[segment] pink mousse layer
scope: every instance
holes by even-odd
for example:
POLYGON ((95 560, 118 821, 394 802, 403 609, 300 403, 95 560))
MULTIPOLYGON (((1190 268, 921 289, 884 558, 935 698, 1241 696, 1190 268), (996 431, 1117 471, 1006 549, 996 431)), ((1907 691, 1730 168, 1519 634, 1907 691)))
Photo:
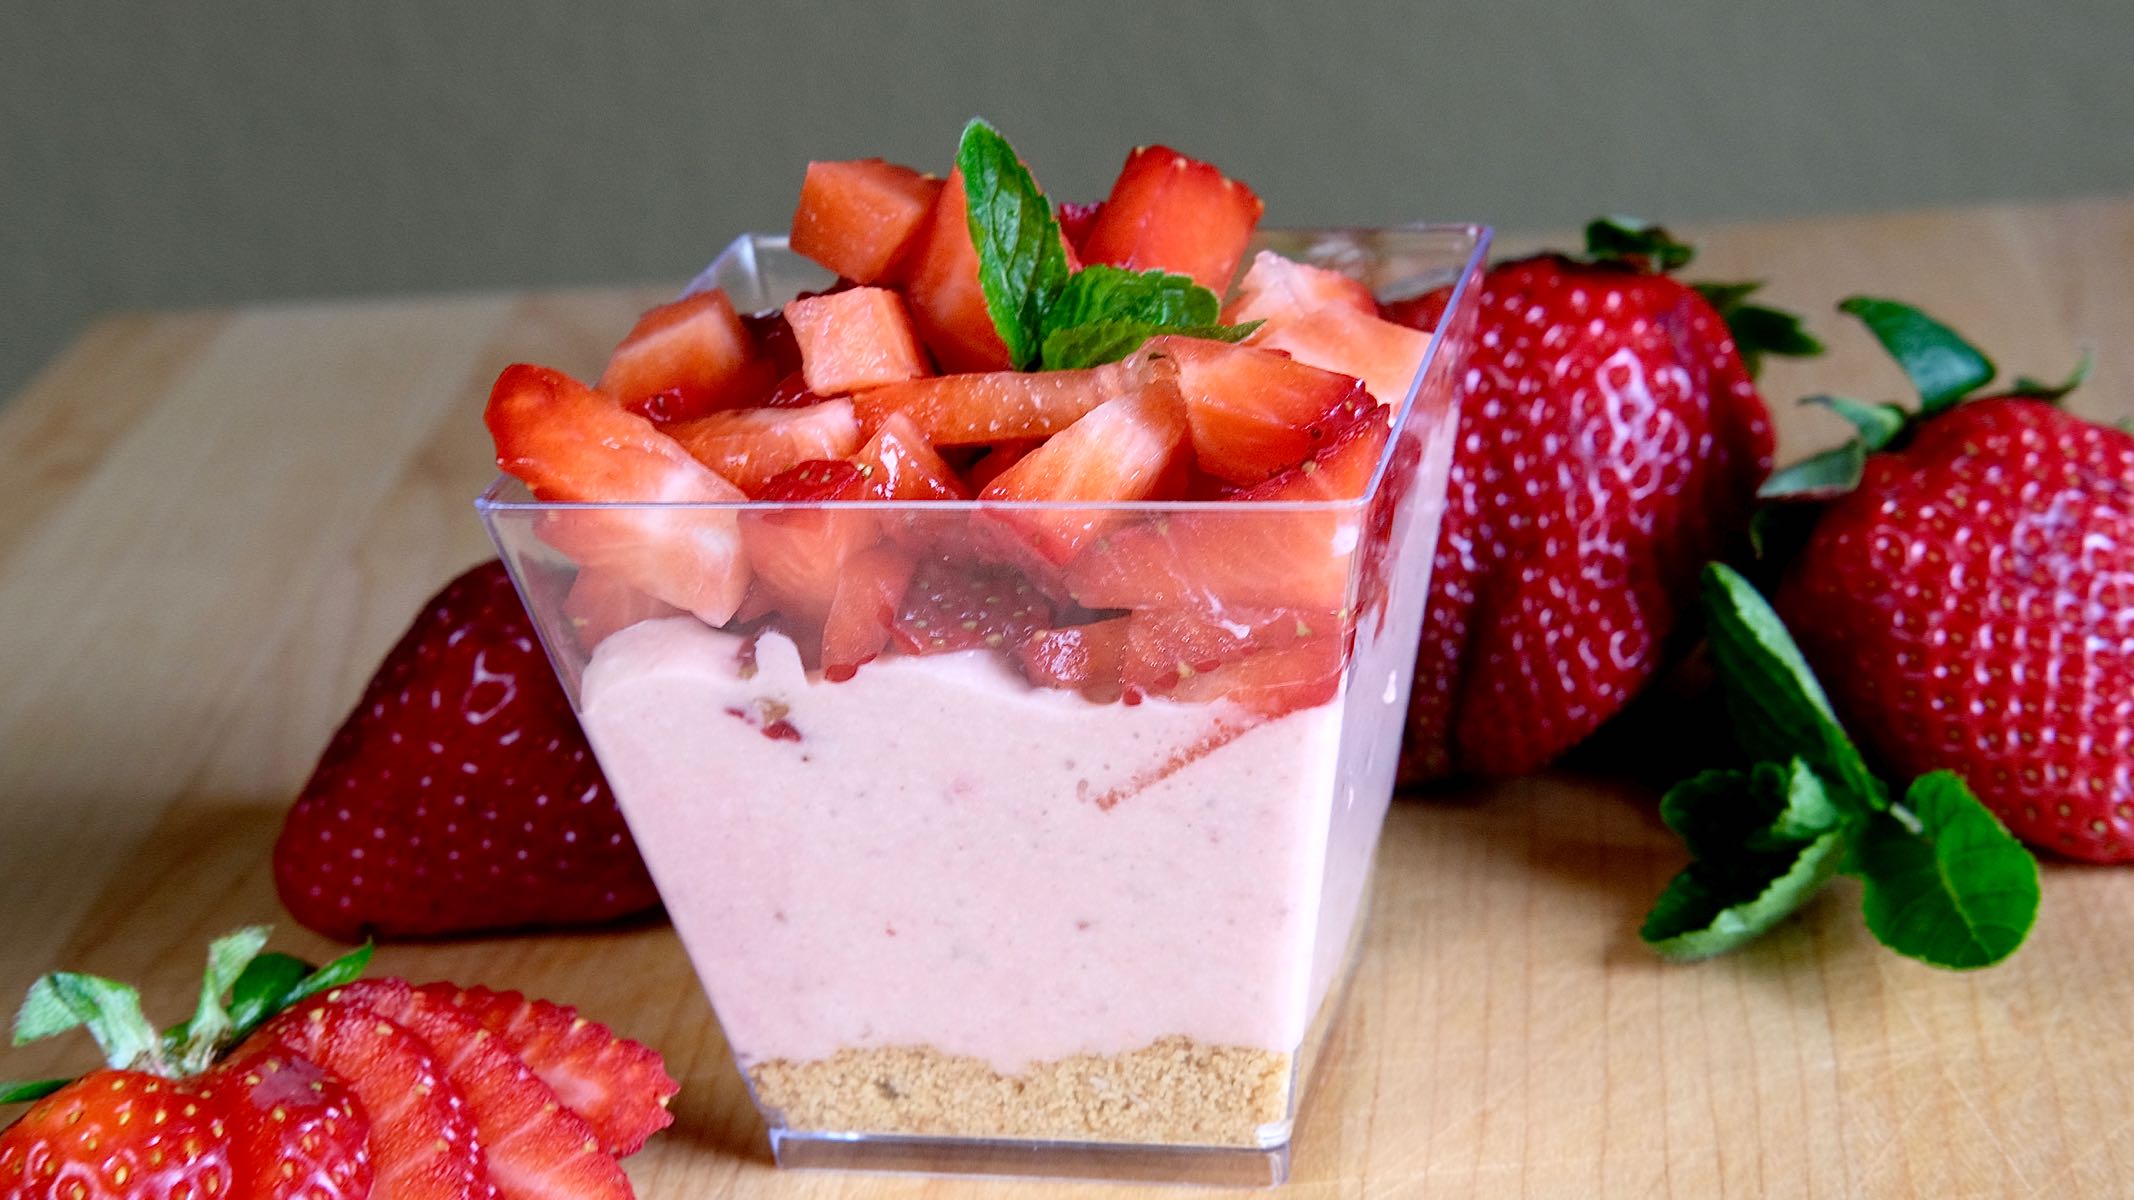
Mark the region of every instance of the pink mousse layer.
POLYGON ((603 641, 583 675, 582 719, 740 1061, 821 1059, 842 1048, 920 1044, 988 1060, 1003 1073, 1075 1053, 1123 1053, 1169 1035, 1277 1051, 1295 1050, 1330 981, 1331 935, 1346 941, 1370 852, 1333 854, 1341 880, 1326 879, 1342 709, 1336 702, 1261 722, 1232 705, 1100 704, 1027 684, 991 652, 880 660, 836 685, 808 677, 790 640, 766 635, 746 670, 742 640, 681 617, 641 623, 603 641), (1323 895, 1348 911, 1322 913, 1323 895))

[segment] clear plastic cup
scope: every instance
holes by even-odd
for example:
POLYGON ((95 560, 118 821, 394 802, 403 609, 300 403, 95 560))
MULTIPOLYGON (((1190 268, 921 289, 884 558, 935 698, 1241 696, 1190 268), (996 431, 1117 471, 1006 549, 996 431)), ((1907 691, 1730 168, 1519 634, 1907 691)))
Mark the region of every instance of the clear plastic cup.
MULTIPOLYGON (((1471 338, 1486 228, 1271 231, 1258 245, 1355 275, 1386 300, 1449 286, 1449 304, 1360 499, 1316 502, 553 504, 501 478, 477 502, 573 701, 765 1120, 779 1162, 794 1165, 1235 1183, 1281 1181, 1298 1106, 1353 954, 1379 832, 1390 798, 1457 422, 1455 382, 1471 338), (993 589, 1036 624, 1078 623, 1066 639, 927 655, 893 638, 857 670, 818 670, 831 636, 818 614, 704 611, 703 597, 647 594, 640 565, 831 534, 856 553, 836 586, 875 590, 883 620, 916 573, 951 587, 993 589), (1174 669, 1126 688, 1032 683, 1030 657, 1101 655, 1148 645, 1189 648, 1174 669), (1005 569, 985 550, 1034 531, 1064 536, 1075 553, 1005 569)), ((692 287, 723 287, 739 307, 769 307, 829 280, 775 237, 738 239, 692 287)))

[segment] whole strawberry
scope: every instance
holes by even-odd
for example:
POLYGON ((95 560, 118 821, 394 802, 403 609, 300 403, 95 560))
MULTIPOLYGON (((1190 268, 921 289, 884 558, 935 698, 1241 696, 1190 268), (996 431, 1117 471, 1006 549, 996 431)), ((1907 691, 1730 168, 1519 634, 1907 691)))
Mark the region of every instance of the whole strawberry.
MULTIPOLYGON (((1743 303, 1746 286, 1690 287, 1665 273, 1688 262, 1690 250, 1656 230, 1600 220, 1588 228, 1590 262, 1549 255, 1498 265, 1483 278, 1476 340, 1461 386, 1461 421, 1412 698, 1402 774, 1410 783, 1458 772, 1503 776, 1535 771, 1580 741, 1625 705, 1661 668, 1682 611, 1694 603, 1698 571, 1739 543, 1774 449, 1768 415, 1749 374, 1756 353, 1812 354, 1819 348, 1784 315, 1743 303)), ((1427 328, 1442 303, 1425 296, 1389 314, 1427 328)))
POLYGON ((287 819, 272 858, 282 903, 306 926, 334 938, 412 937, 525 927, 599 923, 655 907, 658 898, 588 745, 503 566, 492 560, 465 573, 432 598, 388 657, 330 743, 287 819))
POLYGON ((1829 401, 1861 424, 1862 438, 1774 478, 1775 491, 1829 501, 1785 571, 1776 605, 1869 756, 1907 774, 1944 767, 1959 774, 2010 830, 2033 845, 2092 862, 2134 861, 2134 437, 2063 412, 2054 402, 2069 389, 2019 381, 2009 393, 1963 400, 1993 377, 1992 363, 1956 335, 1908 306, 1864 298, 1846 302, 1896 353, 1922 391, 1921 411, 1913 418, 1891 406, 1829 401))

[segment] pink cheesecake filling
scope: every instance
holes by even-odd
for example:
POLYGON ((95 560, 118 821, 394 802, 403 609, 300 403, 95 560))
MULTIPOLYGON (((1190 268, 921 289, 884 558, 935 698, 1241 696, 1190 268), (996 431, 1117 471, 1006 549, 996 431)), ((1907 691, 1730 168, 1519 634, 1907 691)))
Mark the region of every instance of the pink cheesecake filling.
POLYGON ((1337 780, 1342 711, 1339 700, 1265 722, 1230 704, 1096 704, 1070 693, 1032 687, 989 651, 876 661, 842 684, 810 679, 787 638, 763 636, 747 666, 742 639, 681 617, 640 623, 603 640, 583 675, 582 719, 739 1060, 816 1060, 850 1047, 923 1046, 984 1059, 1004 1074, 1073 1054, 1122 1054, 1170 1036, 1282 1052, 1296 1050, 1331 980, 1329 936, 1346 941, 1370 853, 1328 853, 1332 825, 1369 822, 1337 780))

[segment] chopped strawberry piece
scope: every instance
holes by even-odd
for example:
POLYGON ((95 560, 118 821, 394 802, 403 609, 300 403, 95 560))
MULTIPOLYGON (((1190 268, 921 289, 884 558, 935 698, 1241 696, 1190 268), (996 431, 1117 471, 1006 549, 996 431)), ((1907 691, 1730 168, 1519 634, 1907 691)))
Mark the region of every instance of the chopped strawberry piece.
POLYGON ((1178 367, 1178 384, 1185 401, 1196 462, 1202 470, 1232 483, 1253 484, 1304 460, 1315 448, 1311 427, 1364 391, 1356 378, 1312 367, 1275 351, 1181 336, 1162 336, 1147 342, 1145 353, 1170 358, 1178 367))
POLYGON ((476 1122, 463 1092, 449 1077, 439 1055, 420 1036, 360 1005, 336 1003, 329 993, 277 1015, 240 1047, 238 1056, 278 1052, 302 1056, 340 1079, 355 1095, 371 1125, 370 1150, 374 1168, 373 1195, 428 1200, 485 1200, 496 1196, 476 1122))
POLYGON ((1129 618, 1117 617, 1089 624, 1044 630, 1032 634, 1016 646, 1016 657, 1027 680, 1038 686, 1082 691, 1088 698, 1105 701, 1119 698, 1122 664, 1127 639, 1129 618))
POLYGON ((416 989, 472 1016, 539 1076, 556 1094, 564 1106, 584 1119, 594 1130, 607 1152, 620 1158, 640 1150, 648 1138, 674 1121, 666 1106, 679 1089, 656 1050, 615 1034, 609 1027, 582 1017, 574 1008, 528 997, 514 991, 497 992, 480 986, 463 988, 450 983, 431 983, 416 989))
POLYGON ((646 621, 679 615, 681 610, 638 589, 622 576, 600 569, 581 569, 572 582, 563 602, 563 611, 583 650, 589 652, 607 637, 624 628, 646 621))
POLYGON ((1439 287, 1417 296, 1388 302, 1381 305, 1379 315, 1386 320, 1415 329, 1427 332, 1436 330, 1450 302, 1452 289, 1448 287, 1439 287))
POLYGON ((753 496, 758 496, 770 479, 807 461, 847 457, 863 443, 850 400, 834 399, 799 408, 759 408, 720 413, 669 427, 668 432, 690 455, 753 496))
MULTIPOLYGON (((1187 426, 1184 402, 1175 385, 1164 382, 1106 403, 1026 455, 987 485, 979 497, 986 501, 1087 501, 1099 504, 1173 498, 1183 491, 1187 426)), ((1092 507, 1049 510, 1018 508, 979 511, 972 520, 996 523, 1018 544, 1033 550, 1050 563, 1065 563, 1123 516, 1118 511, 1092 507)))
POLYGON ((1226 699, 1270 718, 1329 702, 1337 696, 1345 664, 1342 639, 1331 633, 1303 640, 1287 647, 1263 651, 1207 671, 1182 678, 1168 698, 1194 704, 1226 699))
POLYGON ((893 412, 881 421, 872 437, 852 458, 867 470, 875 497, 887 500, 966 500, 973 495, 907 416, 893 412))
POLYGON ((1396 408, 1405 402, 1429 345, 1429 334, 1341 306, 1324 306, 1298 316, 1271 319, 1248 339, 1248 344, 1287 352, 1299 362, 1359 378, 1381 403, 1396 408))
POLYGON ((952 563, 935 559, 920 564, 900 602, 891 630, 901 649, 913 655, 927 655, 972 649, 1009 647, 1052 624, 1054 613, 1051 601, 1017 571, 994 566, 952 563))
POLYGON ((834 683, 850 679, 860 666, 875 659, 888 644, 892 627, 917 566, 910 552, 887 545, 875 545, 849 556, 838 575, 822 632, 821 664, 825 677, 834 683))
MULTIPOLYGON (((741 519, 741 536, 757 580, 769 589, 782 608, 810 621, 819 621, 829 612, 845 560, 878 542, 880 528, 873 512, 798 507, 744 512, 741 519)), ((872 499, 868 476, 855 464, 839 460, 819 460, 801 464, 771 479, 758 497, 767 502, 796 505, 872 499)))
POLYGON ((1265 482, 1237 493, 1233 510, 1188 513, 1141 521, 1105 535, 1066 566, 1066 584, 1076 601, 1090 608, 1186 608, 1220 620, 1233 609, 1276 608, 1336 612, 1348 607, 1352 557, 1363 534, 1365 516, 1360 505, 1301 512, 1256 510, 1249 501, 1316 501, 1354 499, 1366 491, 1385 448, 1388 428, 1382 408, 1369 419, 1348 424, 1314 458, 1265 482))
POLYGON ((1080 256, 1087 259, 1086 253, 1081 253, 1089 233, 1103 208, 1103 202, 1082 203, 1062 202, 1057 205, 1056 216, 1061 226, 1063 235, 1080 256))
POLYGON ((904 412, 932 445, 949 447, 998 443, 1018 439, 1050 437, 1061 432, 1105 402, 1137 391, 1174 373, 1167 363, 1138 355, 1127 360, 1091 368, 1037 372, 994 371, 915 380, 872 389, 853 397, 854 410, 864 429, 874 429, 891 412, 904 412))
MULTIPOLYGON (((501 469, 525 482, 538 499, 571 503, 606 502, 691 503, 740 501, 746 495, 644 419, 623 410, 614 400, 554 370, 521 364, 508 367, 498 377, 485 412, 501 469)), ((582 567, 609 570, 645 593, 720 625, 733 614, 749 584, 734 512, 714 509, 586 509, 554 512, 541 528, 542 536, 582 567)))
POLYGON ((972 489, 981 491, 1043 443, 1043 438, 1022 438, 997 443, 973 461, 965 474, 972 489))
POLYGON ((780 377, 799 371, 801 366, 799 351, 793 332, 781 309, 773 309, 766 312, 742 315, 740 320, 749 333, 756 356, 772 363, 780 377))
POLYGON ((1343 307, 1364 315, 1379 316, 1379 310, 1368 286, 1338 271, 1298 262, 1267 250, 1256 255, 1238 286, 1237 295, 1225 306, 1221 319, 1226 323, 1240 324, 1258 320, 1291 319, 1323 307, 1343 307))
POLYGON ((1290 647, 1309 639, 1328 636, 1343 627, 1334 612, 1226 607, 1219 620, 1188 609, 1146 609, 1135 612, 1128 620, 1120 670, 1122 684, 1142 694, 1172 693, 1182 682, 1258 654, 1290 647))
POLYGON ((865 284, 886 278, 901 254, 918 239, 942 188, 942 180, 877 158, 808 164, 791 228, 790 247, 844 277, 865 284))
POLYGON ((1010 366, 1009 354, 987 310, 978 272, 979 260, 971 239, 965 193, 961 172, 953 172, 936 201, 916 247, 906 294, 917 329, 943 371, 965 372, 1002 370, 1010 366))
POLYGON ((655 406, 666 420, 684 420, 752 402, 779 373, 755 354, 755 345, 723 290, 712 289, 648 310, 615 349, 595 386, 637 412, 655 406))
POLYGON ((834 398, 819 394, 810 389, 802 372, 796 369, 779 380, 764 399, 761 408, 786 409, 807 408, 834 398))
POLYGON ((1188 275, 1220 295, 1227 290, 1264 206, 1250 188, 1223 175, 1218 169, 1157 144, 1132 150, 1083 243, 1086 259, 1138 270, 1158 269, 1188 275))
POLYGON ((449 1082, 463 1094, 485 1154, 489 1174, 503 1200, 629 1200, 634 1195, 627 1178, 585 1119, 563 1105, 557 1093, 476 1018, 448 1000, 410 986, 402 980, 381 978, 355 981, 331 992, 331 1003, 355 1007, 410 1031, 431 1047, 449 1082))
POLYGON ((895 292, 875 287, 861 287, 821 296, 796 300, 785 306, 785 314, 801 351, 804 377, 810 390, 821 395, 837 395, 931 375, 925 352, 920 347, 903 301, 895 292))

